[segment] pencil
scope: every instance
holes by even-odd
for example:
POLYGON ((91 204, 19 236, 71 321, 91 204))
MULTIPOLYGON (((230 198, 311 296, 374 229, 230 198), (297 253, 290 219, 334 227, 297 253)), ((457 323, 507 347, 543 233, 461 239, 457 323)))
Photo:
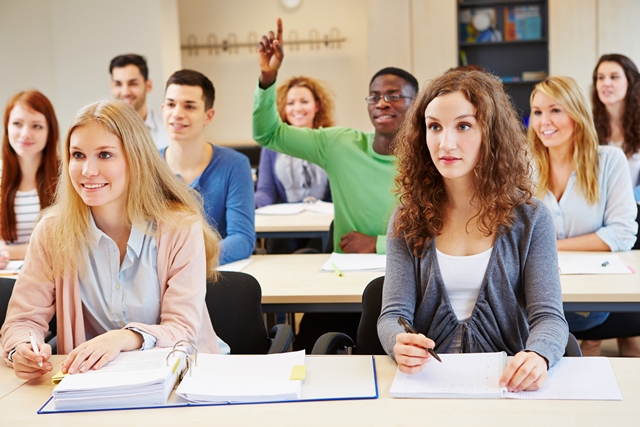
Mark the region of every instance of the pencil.
POLYGON ((337 267, 335 263, 331 263, 332 267, 337 275, 340 277, 344 276, 343 275, 343 274, 339 268, 337 267))

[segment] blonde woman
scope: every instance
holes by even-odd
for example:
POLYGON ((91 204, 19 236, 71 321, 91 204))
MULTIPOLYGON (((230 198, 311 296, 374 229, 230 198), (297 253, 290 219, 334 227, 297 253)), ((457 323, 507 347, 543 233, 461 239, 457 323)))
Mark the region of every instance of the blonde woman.
POLYGON ((205 221, 195 194, 172 174, 160 156, 144 124, 132 107, 121 101, 106 101, 91 104, 80 111, 71 125, 64 145, 61 174, 55 201, 35 228, 23 269, 17 281, 2 330, 5 363, 14 368, 17 376, 26 379, 35 378, 53 369, 49 359, 51 348, 42 342, 54 312, 57 317, 58 353, 68 355, 61 370, 72 374, 100 368, 122 352, 169 346, 182 339, 192 340, 202 352, 219 352, 219 345, 205 305, 206 280, 215 278, 219 250, 218 237, 205 221), (39 346, 39 355, 26 342, 29 329, 35 332, 39 346))
MULTIPOLYGON (((569 77, 551 77, 535 86, 530 98, 531 108, 530 126, 528 136, 537 171, 537 195, 550 209, 555 221, 558 250, 577 251, 625 251, 631 249, 637 232, 636 209, 630 178, 629 168, 623 152, 616 147, 599 146, 590 108, 585 95, 575 80, 569 77)), ((610 313, 593 312, 589 313, 565 313, 571 332, 585 331, 603 323, 610 313)), ((640 349, 634 339, 619 340, 621 355, 640 355, 640 349)), ((599 354, 600 342, 582 342, 583 353, 587 355, 599 354)))

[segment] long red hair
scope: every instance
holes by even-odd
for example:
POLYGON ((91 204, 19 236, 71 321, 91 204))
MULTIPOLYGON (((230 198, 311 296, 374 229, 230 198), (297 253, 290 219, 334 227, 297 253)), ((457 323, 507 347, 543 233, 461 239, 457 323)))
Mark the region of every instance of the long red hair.
POLYGON ((14 205, 15 199, 22 177, 17 154, 9 143, 8 132, 10 113, 17 104, 34 111, 44 115, 48 126, 48 132, 47 141, 42 153, 41 163, 36 173, 37 189, 41 210, 51 205, 54 197, 58 176, 58 168, 57 145, 59 137, 59 131, 58 122, 52 105, 48 98, 40 92, 35 90, 18 92, 7 103, 4 114, 4 134, 2 144, 2 179, 0 189, 0 231, 2 239, 8 242, 17 241, 16 220, 14 205))

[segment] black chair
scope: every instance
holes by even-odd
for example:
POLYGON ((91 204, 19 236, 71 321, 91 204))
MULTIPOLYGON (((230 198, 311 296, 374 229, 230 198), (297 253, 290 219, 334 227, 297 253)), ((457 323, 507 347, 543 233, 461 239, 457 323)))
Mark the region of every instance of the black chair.
MULTIPOLYGON (((16 279, 12 277, 0 277, 0 328, 1 328, 6 317, 8 305, 12 294, 16 279)), ((55 314, 49 323, 49 330, 45 338, 45 341, 52 346, 52 353, 56 355, 57 349, 57 330, 56 317, 55 314)))
MULTIPOLYGON (((352 339, 348 335, 334 332, 326 333, 319 338, 313 348, 312 354, 335 354, 339 351, 355 354, 386 355, 378 337, 377 328, 377 321, 381 312, 382 304, 382 292, 384 281, 384 276, 372 280, 363 291, 362 306, 362 317, 357 332, 355 346, 352 339)), ((579 344, 573 334, 569 333, 568 341, 565 350, 565 356, 570 357, 581 357, 582 355, 579 344)))
POLYGON ((632 249, 640 249, 640 204, 637 204, 637 211, 638 209, 636 221, 638 224, 639 228, 638 232, 637 239, 632 249))
POLYGON ((206 303, 212 323, 217 335, 230 346, 232 354, 261 354, 286 352, 290 347, 293 337, 293 331, 289 325, 280 324, 273 327, 269 336, 264 321, 261 303, 261 289, 257 280, 251 275, 240 272, 220 272, 219 281, 207 283, 206 303))
POLYGON ((386 355, 378 337, 377 328, 377 320, 381 312, 382 296, 382 291, 384 280, 384 275, 371 281, 367 286, 363 292, 362 303, 362 316, 357 330, 355 346, 352 339, 347 335, 342 333, 332 332, 324 334, 316 341, 311 354, 335 354, 339 351, 345 351, 357 354, 386 355))

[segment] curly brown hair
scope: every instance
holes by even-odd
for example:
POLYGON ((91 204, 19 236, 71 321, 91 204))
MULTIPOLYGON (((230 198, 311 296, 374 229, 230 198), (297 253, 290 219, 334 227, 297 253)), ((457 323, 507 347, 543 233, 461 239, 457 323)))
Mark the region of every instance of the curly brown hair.
POLYGON ((313 128, 326 127, 334 126, 335 122, 334 117, 334 102, 332 93, 325 84, 316 79, 304 76, 300 76, 290 78, 277 88, 277 94, 276 103, 278 111, 283 122, 288 123, 285 112, 287 95, 289 90, 294 87, 305 87, 310 90, 318 106, 318 110, 314 117, 313 128))
POLYGON ((500 226, 510 227, 513 221, 515 207, 529 202, 532 196, 531 168, 527 152, 527 142, 523 127, 516 113, 511 99, 505 94, 502 84, 497 77, 481 71, 451 70, 429 83, 417 97, 402 126, 394 148, 398 159, 398 173, 396 181, 400 203, 395 219, 393 235, 404 237, 416 255, 420 254, 440 232, 443 226, 448 199, 443 180, 430 155, 426 142, 425 110, 431 101, 444 94, 459 92, 476 108, 476 119, 481 128, 482 140, 478 161, 473 171, 475 177, 472 201, 478 208, 476 216, 478 229, 488 237, 500 226))
POLYGON ((596 87, 598 70, 601 63, 606 62, 614 62, 618 64, 623 68, 628 84, 627 92, 625 96, 625 102, 623 120, 622 126, 624 134, 624 141, 622 147, 627 157, 629 157, 640 150, 640 74, 636 66, 630 58, 620 54, 609 54, 601 56, 593 72, 592 79, 592 88, 591 93, 594 121, 600 144, 605 146, 611 136, 610 120, 605 106, 599 98, 596 87))

